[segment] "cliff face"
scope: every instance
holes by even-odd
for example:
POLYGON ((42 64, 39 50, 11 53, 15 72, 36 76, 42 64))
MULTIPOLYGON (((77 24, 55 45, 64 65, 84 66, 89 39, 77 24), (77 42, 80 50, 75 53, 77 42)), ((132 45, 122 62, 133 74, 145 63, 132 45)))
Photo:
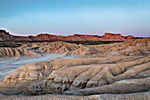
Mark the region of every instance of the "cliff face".
POLYGON ((104 33, 106 34, 102 36, 102 39, 105 40, 117 40, 122 41, 120 40, 125 40, 124 36, 123 36, 120 34, 116 34, 108 33, 104 33))
POLYGON ((104 33, 106 34, 102 36, 102 40, 109 40, 113 41, 118 40, 119 41, 123 41, 127 39, 134 39, 135 37, 131 35, 125 36, 120 35, 122 34, 116 34, 108 33, 104 33))
POLYGON ((128 36, 123 36, 120 34, 104 33, 106 34, 102 36, 90 35, 83 35, 77 34, 66 36, 60 36, 49 34, 40 34, 36 36, 14 36, 10 34, 4 30, 0 30, 0 41, 34 41, 32 42, 37 41, 71 41, 69 42, 78 41, 80 42, 81 40, 82 42, 89 41, 123 41, 127 39, 132 39, 135 37, 130 35, 128 36))

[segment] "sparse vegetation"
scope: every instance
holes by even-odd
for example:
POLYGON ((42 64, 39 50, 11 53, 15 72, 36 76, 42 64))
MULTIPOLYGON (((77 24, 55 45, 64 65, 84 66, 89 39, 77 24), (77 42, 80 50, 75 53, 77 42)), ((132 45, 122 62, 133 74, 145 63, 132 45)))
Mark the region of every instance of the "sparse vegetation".
POLYGON ((11 42, 13 43, 7 42, 0 42, 0 47, 12 47, 13 48, 21 46, 21 44, 19 43, 15 43, 11 42))
MULTIPOLYGON (((36 43, 49 42, 55 42, 53 41, 33 41, 35 42, 31 41, 32 42, 26 41, 17 41, 19 42, 15 41, 17 42, 0 42, 0 47, 12 47, 13 48, 21 46, 21 44, 30 43, 36 43)), ((85 42, 81 41, 83 42, 77 41, 72 41, 74 42, 66 41, 65 42, 78 44, 89 45, 96 45, 105 44, 109 44, 119 42, 124 42, 122 41, 87 41, 85 42)))

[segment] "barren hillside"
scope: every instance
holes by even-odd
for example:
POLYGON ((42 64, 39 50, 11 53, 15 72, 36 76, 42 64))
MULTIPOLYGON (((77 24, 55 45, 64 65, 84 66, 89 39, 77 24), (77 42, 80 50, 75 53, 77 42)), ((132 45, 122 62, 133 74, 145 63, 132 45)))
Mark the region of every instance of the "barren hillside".
POLYGON ((62 42, 57 42, 47 43, 49 42, 41 43, 31 43, 25 44, 15 49, 5 48, 0 48, 1 56, 13 56, 20 55, 17 53, 22 51, 18 48, 23 48, 27 50, 27 52, 23 52, 21 53, 25 55, 29 53, 34 54, 40 54, 45 52, 50 53, 54 53, 66 55, 78 55, 80 58, 64 59, 60 59, 51 61, 34 63, 21 66, 16 71, 6 75, 4 79, 0 83, 0 93, 7 94, 21 94, 19 93, 28 94, 51 94, 84 95, 107 94, 118 94, 133 93, 144 92, 149 91, 150 87, 150 39, 140 39, 136 40, 132 40, 126 41, 122 43, 117 43, 93 46, 77 44, 73 44, 62 42))
POLYGON ((85 35, 77 34, 66 36, 61 36, 50 34, 45 33, 43 34, 39 34, 36 36, 16 36, 12 35, 8 32, 7 32, 4 30, 0 30, 0 42, 4 42, 5 40, 5 42, 10 41, 10 42, 17 41, 29 41, 27 42, 31 41, 29 42, 42 41, 40 42, 45 41, 65 41, 72 42, 76 41, 79 42, 94 41, 123 41, 129 39, 134 39, 135 37, 130 35, 128 36, 123 36, 120 34, 106 33, 102 36, 94 35, 85 35))

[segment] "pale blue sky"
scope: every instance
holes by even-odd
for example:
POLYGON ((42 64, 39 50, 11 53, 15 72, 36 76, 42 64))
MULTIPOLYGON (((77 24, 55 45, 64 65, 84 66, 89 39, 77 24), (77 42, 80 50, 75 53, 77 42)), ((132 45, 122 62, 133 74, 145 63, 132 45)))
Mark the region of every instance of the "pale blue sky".
POLYGON ((119 32, 124 34, 125 35, 129 34, 137 36, 150 36, 150 27, 150 0, 0 0, 0 28, 6 29, 11 32, 18 35, 34 35, 39 33, 44 32, 52 33, 60 35, 65 35, 77 33, 96 34, 101 35, 105 32, 119 32))

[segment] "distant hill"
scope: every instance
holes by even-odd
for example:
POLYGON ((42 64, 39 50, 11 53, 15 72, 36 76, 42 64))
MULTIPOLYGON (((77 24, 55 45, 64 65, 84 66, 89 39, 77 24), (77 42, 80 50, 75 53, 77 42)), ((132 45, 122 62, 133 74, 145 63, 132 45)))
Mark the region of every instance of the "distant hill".
POLYGON ((0 41, 2 42, 11 41, 9 42, 13 41, 11 42, 18 41, 20 42, 25 41, 29 41, 33 42, 40 41, 38 42, 43 41, 61 41, 76 42, 74 41, 79 42, 94 41, 124 41, 128 39, 134 39, 135 37, 130 35, 126 36, 122 36, 121 34, 105 33, 103 36, 93 35, 85 35, 77 34, 66 36, 61 36, 50 34, 40 34, 36 36, 16 36, 12 35, 8 32, 4 30, 0 30, 0 41))

